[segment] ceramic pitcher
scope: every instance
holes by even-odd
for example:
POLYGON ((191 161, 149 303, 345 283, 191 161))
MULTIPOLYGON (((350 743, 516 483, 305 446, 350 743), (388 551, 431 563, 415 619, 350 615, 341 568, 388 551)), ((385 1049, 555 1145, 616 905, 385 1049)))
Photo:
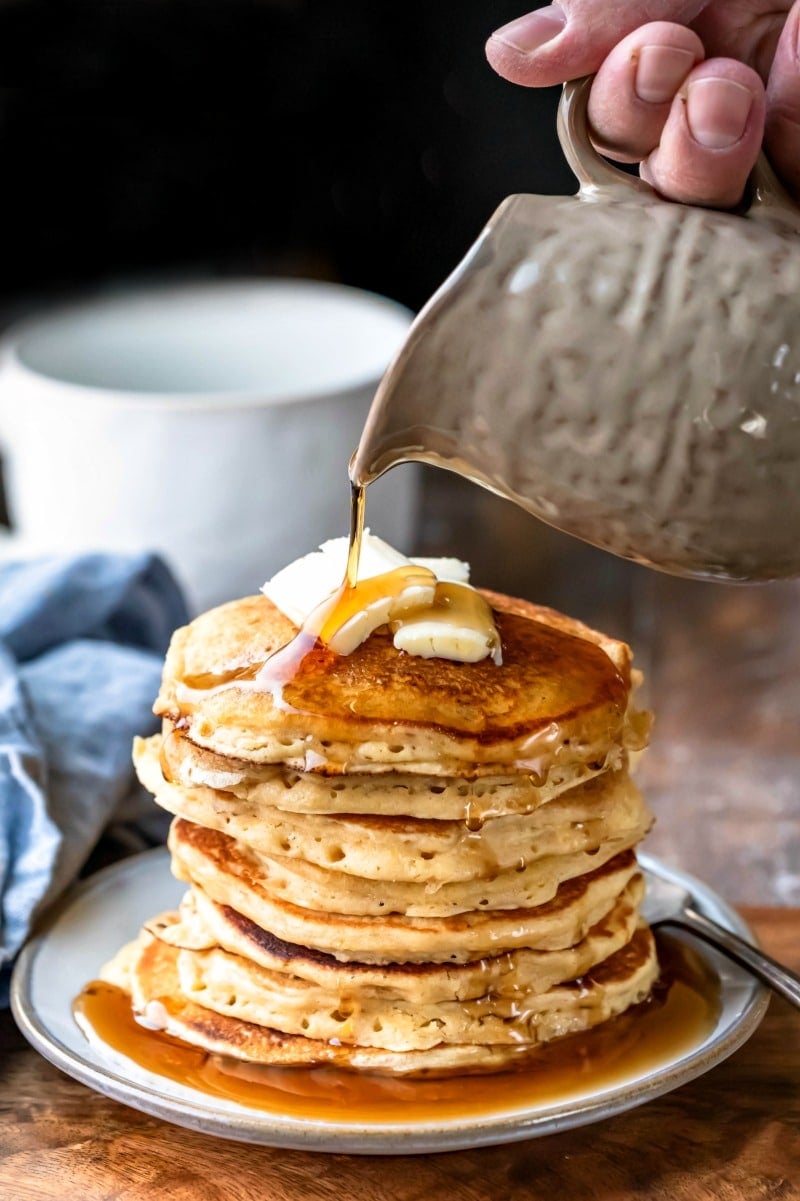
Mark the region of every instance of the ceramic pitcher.
POLYGON ((648 185, 608 164, 590 146, 586 117, 590 79, 566 86, 559 112, 559 135, 580 187, 575 197, 513 196, 502 204, 469 254, 423 310, 377 392, 350 474, 363 484, 400 461, 418 460, 453 469, 510 498, 550 524, 625 557, 677 574, 726 579, 770 579, 800 572, 800 215, 763 160, 758 167, 743 211, 726 213, 664 201, 648 185))

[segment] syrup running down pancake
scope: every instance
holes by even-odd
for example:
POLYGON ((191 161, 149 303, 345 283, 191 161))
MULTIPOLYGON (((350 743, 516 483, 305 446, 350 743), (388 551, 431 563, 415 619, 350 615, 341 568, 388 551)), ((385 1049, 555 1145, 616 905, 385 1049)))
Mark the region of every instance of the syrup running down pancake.
POLYGON ((522 772, 545 777, 554 766, 592 765, 619 748, 641 749, 645 736, 629 712, 631 680, 629 648, 545 608, 489 593, 503 650, 502 668, 487 659, 470 665, 441 659, 424 659, 397 651, 389 634, 377 633, 345 657, 317 643, 294 664, 288 680, 272 674, 270 657, 297 636, 297 628, 265 597, 248 598, 211 611, 174 636, 155 712, 186 729, 191 741, 216 753, 258 763, 282 763, 295 769, 339 773, 404 770, 428 775, 461 776, 522 772))
POLYGON ((499 636, 498 654, 473 663, 418 656, 396 646, 390 628, 380 627, 346 655, 305 634, 265 596, 245 598, 206 613, 173 636, 156 707, 164 722, 162 735, 136 742, 134 759, 141 780, 174 819, 170 835, 173 873, 189 887, 179 912, 155 916, 105 970, 104 978, 126 990, 140 1019, 210 1053, 270 1066, 334 1065, 349 1070, 404 1076, 486 1073, 526 1064, 543 1044, 605 1023, 646 999, 659 973, 654 943, 638 912, 644 886, 634 853, 652 818, 629 773, 630 761, 646 744, 649 721, 632 703, 637 683, 628 646, 551 610, 493 593, 482 593, 499 636))

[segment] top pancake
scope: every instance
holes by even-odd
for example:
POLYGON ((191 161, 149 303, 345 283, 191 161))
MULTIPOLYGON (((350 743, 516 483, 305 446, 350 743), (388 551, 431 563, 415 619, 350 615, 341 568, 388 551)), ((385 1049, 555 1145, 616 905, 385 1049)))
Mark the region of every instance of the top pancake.
POLYGON ((173 635, 155 712, 184 727, 194 743, 218 753, 257 763, 284 763, 299 769, 325 772, 402 770, 439 775, 485 774, 501 767, 545 777, 554 764, 603 760, 612 746, 641 746, 644 732, 627 717, 631 683, 629 648, 551 610, 488 592, 504 651, 502 667, 488 660, 473 664, 415 657, 396 650, 388 633, 377 632, 349 656, 338 656, 318 644, 298 647, 269 659, 296 636, 297 629, 265 596, 250 597, 213 609, 173 635))

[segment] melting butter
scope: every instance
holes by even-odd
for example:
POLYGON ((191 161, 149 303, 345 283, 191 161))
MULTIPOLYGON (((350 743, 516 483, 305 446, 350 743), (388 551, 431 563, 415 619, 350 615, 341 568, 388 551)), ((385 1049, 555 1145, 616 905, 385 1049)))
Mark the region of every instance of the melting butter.
POLYGON ((430 569, 408 564, 350 586, 346 584, 316 610, 305 622, 303 628, 306 633, 312 633, 335 653, 348 655, 379 628, 389 625, 397 649, 425 658, 438 657, 472 664, 490 656, 497 665, 502 663, 501 645, 490 606, 476 590, 465 584, 438 581, 430 569))
POLYGON ((490 606, 478 592, 467 584, 438 581, 431 602, 411 610, 402 618, 389 623, 398 649, 423 657, 438 657, 472 663, 490 656, 497 665, 502 665, 502 647, 490 606))
POLYGON ((378 628, 394 622, 401 624, 406 614, 429 608, 434 602, 437 584, 435 575, 431 570, 410 564, 358 582, 352 586, 347 583, 308 618, 303 628, 316 634, 324 644, 337 653, 344 655, 350 654, 378 628))
MULTIPOLYGON (((497 665, 502 663, 501 643, 489 604, 468 582, 469 565, 455 559, 410 560, 380 539, 356 528, 356 537, 336 539, 287 566, 263 586, 263 593, 308 635, 313 635, 337 654, 350 654, 379 628, 389 626, 397 649, 424 658, 438 657, 472 664, 490 656, 497 665)), ((363 522, 363 506, 358 513, 363 522)))

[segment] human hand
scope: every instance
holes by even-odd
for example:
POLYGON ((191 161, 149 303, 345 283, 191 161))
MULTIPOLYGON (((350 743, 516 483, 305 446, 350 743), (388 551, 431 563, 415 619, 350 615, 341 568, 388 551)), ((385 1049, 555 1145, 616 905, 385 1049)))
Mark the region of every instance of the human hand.
POLYGON ((800 0, 651 0, 647 4, 609 0, 561 0, 502 27, 487 42, 487 58, 497 72, 511 81, 526 86, 547 86, 595 73, 589 104, 589 121, 594 145, 611 159, 640 162, 640 175, 666 197, 688 203, 730 208, 739 201, 763 140, 770 161, 790 192, 800 200, 800 0), (649 21, 640 23, 644 8, 649 21))

